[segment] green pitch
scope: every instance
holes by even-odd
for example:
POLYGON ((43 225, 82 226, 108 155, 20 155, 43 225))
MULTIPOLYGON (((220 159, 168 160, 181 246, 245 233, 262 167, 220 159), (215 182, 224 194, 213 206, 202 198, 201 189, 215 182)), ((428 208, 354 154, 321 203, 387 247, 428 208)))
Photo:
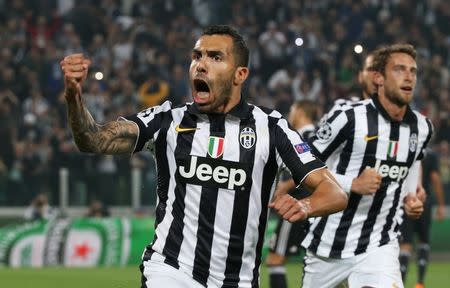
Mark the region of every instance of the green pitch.
MULTIPOLYGON (((76 269, 54 268, 30 269, 20 269, 0 268, 0 286, 5 287, 38 288, 57 288, 61 287, 68 288, 90 287, 101 288, 123 288, 140 287, 140 273, 138 267, 127 267, 125 268, 98 268, 76 269)), ((449 287, 450 279, 450 263, 432 263, 429 267, 426 282, 426 287, 439 288, 444 288, 449 287)), ((290 287, 299 288, 301 273, 300 265, 293 263, 288 264, 289 282, 290 287)), ((405 288, 413 288, 415 283, 416 275, 416 270, 412 264, 405 288)), ((268 288, 267 272, 264 266, 262 269, 262 283, 261 288, 268 288)))

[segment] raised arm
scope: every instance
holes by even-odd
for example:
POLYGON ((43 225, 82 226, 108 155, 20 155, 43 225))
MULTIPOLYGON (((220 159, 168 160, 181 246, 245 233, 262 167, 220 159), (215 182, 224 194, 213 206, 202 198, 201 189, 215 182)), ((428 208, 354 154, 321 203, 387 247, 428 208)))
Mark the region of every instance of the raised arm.
POLYGON ((133 151, 139 132, 139 128, 135 123, 126 121, 113 121, 103 125, 96 123, 92 116, 83 103, 81 95, 82 91, 82 85, 87 76, 90 60, 84 58, 83 54, 73 54, 64 58, 60 63, 64 76, 65 92, 65 97, 67 105, 68 119, 75 142, 80 151, 85 152, 103 154, 121 154, 134 152, 133 151))

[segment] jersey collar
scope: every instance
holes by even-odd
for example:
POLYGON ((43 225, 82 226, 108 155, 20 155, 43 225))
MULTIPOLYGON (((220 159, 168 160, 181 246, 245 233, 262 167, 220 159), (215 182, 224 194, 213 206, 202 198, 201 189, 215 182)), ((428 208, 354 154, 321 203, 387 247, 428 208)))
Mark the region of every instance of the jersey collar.
MULTIPOLYGON (((399 122, 391 118, 387 111, 385 109, 380 102, 378 98, 378 94, 376 93, 371 96, 371 98, 375 106, 382 116, 387 119, 391 122, 399 122)), ((406 112, 403 118, 399 123, 411 124, 415 122, 416 117, 410 106, 411 105, 407 105, 406 112)))
MULTIPOLYGON (((250 110, 249 105, 244 99, 244 95, 241 95, 241 99, 239 103, 235 106, 227 113, 225 114, 230 115, 243 119, 248 118, 248 114, 250 110)), ((198 108, 196 103, 192 103, 192 104, 188 106, 188 112, 192 114, 205 114, 212 115, 217 113, 207 113, 201 112, 198 108)))

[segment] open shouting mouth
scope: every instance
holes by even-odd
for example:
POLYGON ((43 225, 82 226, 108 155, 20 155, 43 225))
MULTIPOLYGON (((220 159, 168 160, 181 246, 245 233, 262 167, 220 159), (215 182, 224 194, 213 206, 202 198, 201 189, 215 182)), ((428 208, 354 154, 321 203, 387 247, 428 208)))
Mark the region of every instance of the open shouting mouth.
POLYGON ((194 102, 200 104, 205 104, 209 102, 210 98, 210 88, 208 84, 205 80, 196 78, 198 79, 194 79, 193 83, 194 87, 194 92, 193 94, 194 102))

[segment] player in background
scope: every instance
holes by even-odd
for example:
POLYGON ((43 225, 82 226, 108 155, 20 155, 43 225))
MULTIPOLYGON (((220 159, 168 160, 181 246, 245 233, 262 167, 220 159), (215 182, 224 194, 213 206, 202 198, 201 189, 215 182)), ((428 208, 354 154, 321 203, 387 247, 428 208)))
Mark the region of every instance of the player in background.
MULTIPOLYGON (((429 198, 425 203, 424 208, 424 213, 420 218, 416 220, 405 217, 404 221, 401 226, 400 249, 400 254, 399 261, 403 280, 406 279, 407 272, 413 246, 414 235, 417 235, 417 263, 418 267, 417 272, 417 281, 416 288, 424 288, 424 282, 428 261, 430 246, 430 234, 432 219, 432 203, 429 198)), ((436 211, 436 220, 443 220, 445 216, 445 208, 444 193, 439 171, 439 159, 435 152, 427 148, 425 157, 422 161, 422 178, 423 188, 427 194, 431 194, 431 189, 435 194, 438 205, 436 211)))
POLYGON ((351 180, 348 181, 338 180, 344 191, 349 193, 349 204, 345 210, 328 216, 315 218, 302 244, 307 250, 305 261, 303 279, 303 287, 334 287, 345 281, 351 287, 375 287, 380 288, 403 287, 398 258, 399 253, 398 232, 403 206, 410 217, 419 218, 423 210, 423 203, 416 194, 420 163, 433 131, 431 121, 410 107, 417 78, 416 52, 413 46, 405 44, 397 44, 377 49, 373 54, 374 81, 378 91, 368 99, 346 106, 329 117, 316 133, 311 142, 311 147, 319 158, 325 161, 330 170, 351 180), (366 187, 355 188, 354 183, 366 170, 378 174, 375 191, 367 191, 366 187))
POLYGON ((358 84, 360 85, 361 93, 361 97, 352 97, 348 99, 340 98, 335 100, 333 107, 321 118, 319 122, 319 126, 322 124, 337 111, 341 109, 347 105, 351 105, 361 100, 367 99, 376 92, 376 86, 374 82, 373 77, 375 72, 373 68, 373 53, 368 53, 363 60, 363 64, 358 72, 358 84))
MULTIPOLYGON (((301 242, 308 231, 309 223, 305 221, 297 223, 291 226, 285 221, 280 220, 271 241, 271 245, 269 254, 266 263, 269 268, 270 282, 271 288, 280 288, 287 287, 287 282, 284 264, 286 260, 286 256, 297 254, 301 242), (291 248, 291 253, 288 252, 291 248)), ((344 183, 348 194, 352 190, 362 191, 365 193, 373 193, 379 188, 380 176, 374 169, 366 169, 359 176, 355 178, 334 173, 335 178, 344 183)), ((362 66, 358 74, 358 82, 361 88, 361 93, 362 99, 367 99, 376 92, 377 87, 374 82, 373 54, 369 53, 365 58, 362 66)), ((322 118, 319 123, 325 122, 330 117, 342 109, 346 106, 356 103, 359 99, 337 99, 332 109, 326 114, 322 118)), ((278 183, 276 193, 285 193, 298 194, 297 197, 305 194, 298 190, 295 193, 295 184, 292 178, 278 183)), ((307 142, 313 135, 310 131, 311 127, 314 127, 311 116, 310 119, 306 118, 308 125, 301 130, 308 131, 308 136, 300 131, 299 132, 307 142)), ((289 120, 294 129, 298 129, 295 121, 298 111, 302 111, 302 109, 292 109, 298 106, 292 105, 289 120)), ((303 117, 314 114, 311 113, 302 113, 303 117)))
MULTIPOLYGON (((291 223, 281 218, 280 217, 275 231, 270 240, 269 248, 270 250, 266 262, 269 273, 270 287, 275 288, 286 288, 287 284, 285 263, 288 256, 299 254, 301 247, 301 242, 306 234, 309 222, 307 220, 291 223)), ((296 130, 302 137, 306 141, 314 134, 315 128, 314 124, 317 119, 317 108, 315 103, 309 100, 299 100, 291 105, 288 120, 292 128, 296 130)), ((291 177, 287 176, 288 178, 277 183, 277 193, 281 190, 285 191, 288 186, 292 186, 287 193, 297 199, 303 199, 311 194, 304 189, 295 189, 295 185, 291 177)))

